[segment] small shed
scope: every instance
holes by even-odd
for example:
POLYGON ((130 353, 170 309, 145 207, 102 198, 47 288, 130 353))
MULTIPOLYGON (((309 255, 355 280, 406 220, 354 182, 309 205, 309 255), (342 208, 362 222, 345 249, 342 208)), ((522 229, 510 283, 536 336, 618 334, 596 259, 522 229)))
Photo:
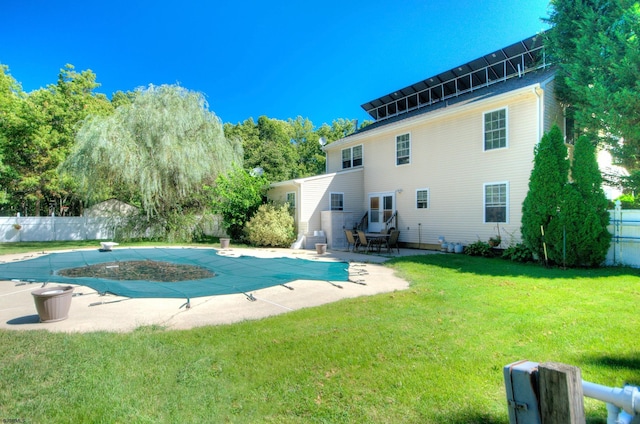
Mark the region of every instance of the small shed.
POLYGON ((90 218, 103 217, 119 217, 130 216, 138 212, 138 208, 134 206, 114 198, 112 198, 96 204, 85 210, 85 215, 90 218))

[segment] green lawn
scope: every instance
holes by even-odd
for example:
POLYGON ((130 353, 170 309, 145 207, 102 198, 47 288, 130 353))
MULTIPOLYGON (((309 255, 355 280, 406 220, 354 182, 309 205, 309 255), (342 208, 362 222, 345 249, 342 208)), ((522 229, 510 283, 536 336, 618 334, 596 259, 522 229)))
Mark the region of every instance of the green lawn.
MULTIPOLYGON (((320 307, 306 309, 258 321, 181 331, 146 327, 132 333, 51 334, 47 332, 0 331, 0 420, 21 419, 25 422, 252 423, 508 423, 502 368, 519 359, 563 362, 581 367, 584 380, 617 387, 625 383, 640 384, 640 331, 638 324, 640 297, 640 270, 613 268, 594 270, 560 270, 460 255, 423 255, 396 259, 387 264, 412 283, 407 291, 346 300, 320 307)), ((587 399, 586 404, 589 423, 606 423, 605 404, 587 399)))

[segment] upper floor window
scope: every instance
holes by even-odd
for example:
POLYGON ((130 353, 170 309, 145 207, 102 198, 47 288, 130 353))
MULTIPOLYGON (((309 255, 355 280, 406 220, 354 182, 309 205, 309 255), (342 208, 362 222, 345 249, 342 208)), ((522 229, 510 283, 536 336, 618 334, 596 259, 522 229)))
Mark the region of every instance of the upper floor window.
POLYGON ((410 134, 407 133, 396 137, 396 165, 410 164, 411 147, 410 134))
POLYGON ((506 109, 495 110, 484 114, 484 150, 486 151, 494 149, 505 148, 507 147, 507 116, 506 109))
POLYGON ((363 162, 362 159, 362 154, 363 152, 362 145, 358 145, 350 148, 346 148, 342 150, 342 168, 345 169, 354 167, 361 166, 363 162))
POLYGON ((330 210, 335 211, 342 211, 344 208, 344 194, 342 193, 330 193, 330 210))
POLYGON ((416 208, 419 209, 427 209, 429 205, 428 206, 429 200, 429 193, 428 189, 420 189, 416 190, 416 208))
POLYGON ((488 183, 484 185, 484 223, 506 223, 508 214, 508 183, 488 183))

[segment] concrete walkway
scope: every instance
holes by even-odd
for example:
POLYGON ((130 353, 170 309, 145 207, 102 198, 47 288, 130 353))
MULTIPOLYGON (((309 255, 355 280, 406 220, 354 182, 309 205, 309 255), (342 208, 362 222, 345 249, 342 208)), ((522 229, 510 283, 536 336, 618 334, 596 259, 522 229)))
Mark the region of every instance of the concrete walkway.
MULTIPOLYGON (((187 329, 200 326, 225 324, 267 317, 303 308, 317 306, 342 299, 407 289, 407 282, 395 276, 391 269, 380 265, 391 257, 436 253, 430 251, 406 249, 394 254, 364 254, 333 250, 321 255, 309 250, 275 249, 245 249, 233 248, 220 250, 221 254, 234 256, 245 255, 267 258, 285 256, 324 261, 344 261, 350 263, 350 279, 355 282, 297 281, 286 284, 294 290, 281 286, 276 286, 252 292, 253 302, 244 294, 238 294, 193 298, 189 308, 185 308, 185 299, 132 299, 109 295, 101 296, 93 289, 76 285, 68 318, 57 322, 40 323, 31 292, 41 287, 41 283, 21 285, 11 281, 0 281, 0 328, 15 330, 46 330, 54 332, 131 331, 141 326, 157 325, 169 329, 187 329)), ((31 258, 32 254, 0 256, 0 261, 21 260, 31 258)))

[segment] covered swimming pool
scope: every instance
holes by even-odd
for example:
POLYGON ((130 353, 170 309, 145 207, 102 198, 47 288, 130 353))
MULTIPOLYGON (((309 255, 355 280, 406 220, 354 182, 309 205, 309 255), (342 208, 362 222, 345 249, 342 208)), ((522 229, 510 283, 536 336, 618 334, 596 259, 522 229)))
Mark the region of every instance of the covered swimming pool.
POLYGON ((349 281, 349 266, 347 262, 311 260, 285 257, 265 258, 250 256, 230 256, 213 249, 189 248, 164 248, 121 248, 108 251, 86 250, 46 254, 30 259, 0 264, 0 279, 33 282, 69 284, 87 286, 102 294, 110 294, 132 298, 183 298, 187 300, 196 297, 241 293, 245 293, 298 280, 313 280, 341 282, 349 281))

